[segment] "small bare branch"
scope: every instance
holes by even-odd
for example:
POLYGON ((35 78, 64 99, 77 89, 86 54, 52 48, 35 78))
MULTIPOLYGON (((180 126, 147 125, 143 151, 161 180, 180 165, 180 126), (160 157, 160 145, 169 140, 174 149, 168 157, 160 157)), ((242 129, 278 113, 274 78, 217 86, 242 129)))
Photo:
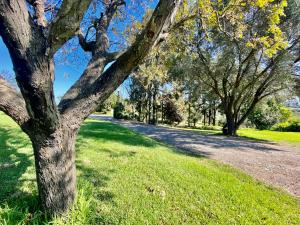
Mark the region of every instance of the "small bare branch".
POLYGON ((83 50, 87 52, 91 52, 92 51, 94 46, 95 46, 95 41, 87 42, 86 38, 87 37, 83 35, 81 31, 79 31, 77 36, 78 36, 80 46, 81 46, 83 50))

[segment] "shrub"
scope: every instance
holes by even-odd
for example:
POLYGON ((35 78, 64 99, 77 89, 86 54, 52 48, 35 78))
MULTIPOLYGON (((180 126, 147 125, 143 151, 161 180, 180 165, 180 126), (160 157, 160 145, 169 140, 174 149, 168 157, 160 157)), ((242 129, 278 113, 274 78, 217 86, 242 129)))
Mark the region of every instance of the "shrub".
POLYGON ((114 92, 105 102, 101 104, 97 107, 96 112, 106 113, 107 112, 114 108, 116 106, 118 99, 118 97, 114 92))
POLYGON ((253 112, 252 112, 248 118, 249 121, 258 129, 263 130, 267 129, 271 129, 271 127, 278 123, 282 123, 287 121, 292 115, 292 111, 273 100, 268 100, 268 101, 257 106, 253 112))
POLYGON ((125 109, 124 105, 120 102, 118 102, 115 106, 113 112, 113 117, 116 119, 123 119, 124 117, 125 109))
POLYGON ((292 120, 290 121, 289 121, 277 124, 272 127, 272 130, 278 131, 291 132, 300 132, 300 120, 292 120))
POLYGON ((165 122, 169 124, 178 123, 180 123, 183 119, 179 112, 178 108, 177 107, 173 101, 169 98, 165 100, 164 104, 165 104, 164 108, 165 122))

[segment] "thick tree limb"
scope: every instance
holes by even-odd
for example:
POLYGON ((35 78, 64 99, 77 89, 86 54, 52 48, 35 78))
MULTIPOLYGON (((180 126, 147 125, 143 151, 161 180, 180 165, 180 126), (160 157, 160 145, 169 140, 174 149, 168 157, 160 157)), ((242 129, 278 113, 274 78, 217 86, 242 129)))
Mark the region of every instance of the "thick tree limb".
POLYGON ((49 31, 49 35, 48 39, 51 47, 50 51, 50 55, 54 55, 57 50, 67 41, 72 38, 79 29, 81 21, 83 17, 86 10, 91 2, 91 0, 64 0, 56 17, 50 26, 49 31))
POLYGON ((55 130, 59 122, 58 113, 54 98, 53 90, 54 68, 53 60, 45 55, 47 45, 46 40, 40 27, 34 24, 28 12, 25 0, 0 0, 0 34, 10 53, 19 87, 25 101, 28 114, 34 122, 36 126, 48 131, 50 133, 55 130))
POLYGON ((107 30, 114 15, 118 9, 118 7, 126 3, 122 0, 116 0, 114 1, 110 1, 106 6, 105 12, 101 14, 100 18, 95 21, 93 25, 89 27, 85 36, 79 31, 78 33, 79 43, 84 51, 92 52, 92 58, 89 63, 87 68, 81 76, 66 94, 63 96, 62 101, 63 102, 67 99, 73 99, 92 84, 95 80, 99 78, 108 62, 115 60, 120 54, 113 54, 106 52, 109 47, 109 39, 107 34, 107 30), (93 27, 96 29, 96 40, 89 42, 86 41, 89 30, 93 27))
POLYGON ((0 36, 2 36, 3 40, 8 48, 13 58, 23 59, 26 57, 26 53, 30 50, 31 45, 31 41, 34 35, 34 31, 33 31, 31 18, 27 10, 26 2, 23 0, 18 0, 20 1, 14 0, 9 1, 7 0, 0 0, 0 36))
POLYGON ((105 54, 105 55, 107 62, 110 62, 118 59, 125 51, 119 51, 115 52, 110 52, 105 54))
POLYGON ((9 116, 18 124, 22 127, 26 126, 25 125, 29 120, 30 119, 26 109, 25 102, 23 98, 20 93, 19 93, 12 87, 11 87, 7 81, 1 78, 0 79, 0 110, 7 114, 9 116))
POLYGON ((166 32, 172 24, 180 2, 180 0, 160 0, 151 18, 143 31, 136 39, 132 46, 113 63, 95 82, 73 99, 63 99, 59 105, 61 113, 68 121, 74 114, 82 120, 88 116, 96 107, 100 103, 104 101, 128 76, 131 72, 146 56, 159 38, 160 34, 166 32))
POLYGON ((37 0, 34 2, 35 12, 35 13, 37 20, 38 25, 45 27, 46 27, 47 23, 44 12, 45 8, 45 0, 37 0))

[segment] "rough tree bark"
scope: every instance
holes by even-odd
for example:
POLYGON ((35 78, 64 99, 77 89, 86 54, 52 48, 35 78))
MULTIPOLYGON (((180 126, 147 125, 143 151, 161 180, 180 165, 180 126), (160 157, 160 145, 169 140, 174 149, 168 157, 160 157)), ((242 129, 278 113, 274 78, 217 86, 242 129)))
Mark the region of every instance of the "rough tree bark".
POLYGON ((223 134, 226 135, 232 136, 236 136, 237 129, 238 129, 237 125, 234 120, 234 118, 232 114, 232 113, 228 112, 230 113, 226 113, 226 123, 224 127, 223 128, 223 134))
POLYGON ((76 178, 75 155, 75 141, 77 132, 75 132, 69 128, 63 126, 50 135, 47 135, 34 132, 30 137, 32 141, 34 151, 38 188, 40 199, 43 205, 43 207, 48 213, 53 214, 67 210, 70 205, 74 202, 76 190, 76 178))
POLYGON ((40 0, 0 0, 0 35, 8 49, 11 57, 16 75, 17 82, 21 92, 19 93, 11 87, 4 80, 0 79, 0 109, 15 120, 31 139, 34 151, 38 189, 43 211, 51 215, 51 216, 65 212, 74 201, 76 193, 75 144, 76 136, 82 122, 99 104, 104 102, 144 58, 152 47, 157 44, 167 31, 173 22, 180 0, 160 0, 151 18, 143 31, 139 34, 131 47, 123 53, 108 53, 109 43, 107 32, 110 22, 114 14, 120 6, 124 5, 124 1, 119 0, 111 1, 105 5, 105 11, 101 15, 95 28, 97 33, 95 41, 87 42, 80 34, 80 23, 92 0, 63 0, 59 10, 53 21, 49 25, 45 19, 43 7, 44 1, 40 0), (56 105, 53 91, 54 69, 54 55, 65 43, 78 34, 83 50, 92 52, 92 57, 87 67, 81 76, 62 99, 60 105, 56 105), (31 4, 35 10, 35 15, 30 15, 27 4, 31 4), (103 72, 105 66, 114 59, 115 61, 107 71, 103 72))

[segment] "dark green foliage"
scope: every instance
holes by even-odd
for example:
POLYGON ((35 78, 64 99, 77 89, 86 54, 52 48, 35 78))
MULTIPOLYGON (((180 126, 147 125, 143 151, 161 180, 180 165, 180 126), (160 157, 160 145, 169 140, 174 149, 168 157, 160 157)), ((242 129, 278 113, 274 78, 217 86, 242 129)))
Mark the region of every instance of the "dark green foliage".
POLYGON ((170 95, 168 95, 164 97, 164 101, 163 102, 164 106, 163 110, 164 116, 164 121, 169 124, 178 123, 180 123, 183 119, 179 112, 179 111, 175 103, 172 99, 170 95))
POLYGON ((114 108, 117 103, 118 99, 118 97, 114 92, 104 103, 100 104, 96 110, 98 112, 106 113, 107 112, 114 108))
POLYGON ((262 130, 269 129, 277 123, 284 122, 288 120, 291 115, 292 114, 290 110, 277 103, 277 102, 272 99, 265 102, 264 102, 255 108, 255 110, 250 115, 248 119, 256 128, 262 130))
POLYGON ((143 121, 146 116, 147 102, 148 104, 147 97, 147 91, 143 85, 140 80, 139 81, 135 76, 131 77, 131 83, 129 87, 129 100, 134 106, 135 110, 137 113, 138 114, 133 117, 135 118, 139 121, 143 121))
POLYGON ((117 119, 123 119, 124 117, 125 112, 125 108, 123 104, 124 103, 118 102, 115 106, 113 110, 113 117, 117 119))

